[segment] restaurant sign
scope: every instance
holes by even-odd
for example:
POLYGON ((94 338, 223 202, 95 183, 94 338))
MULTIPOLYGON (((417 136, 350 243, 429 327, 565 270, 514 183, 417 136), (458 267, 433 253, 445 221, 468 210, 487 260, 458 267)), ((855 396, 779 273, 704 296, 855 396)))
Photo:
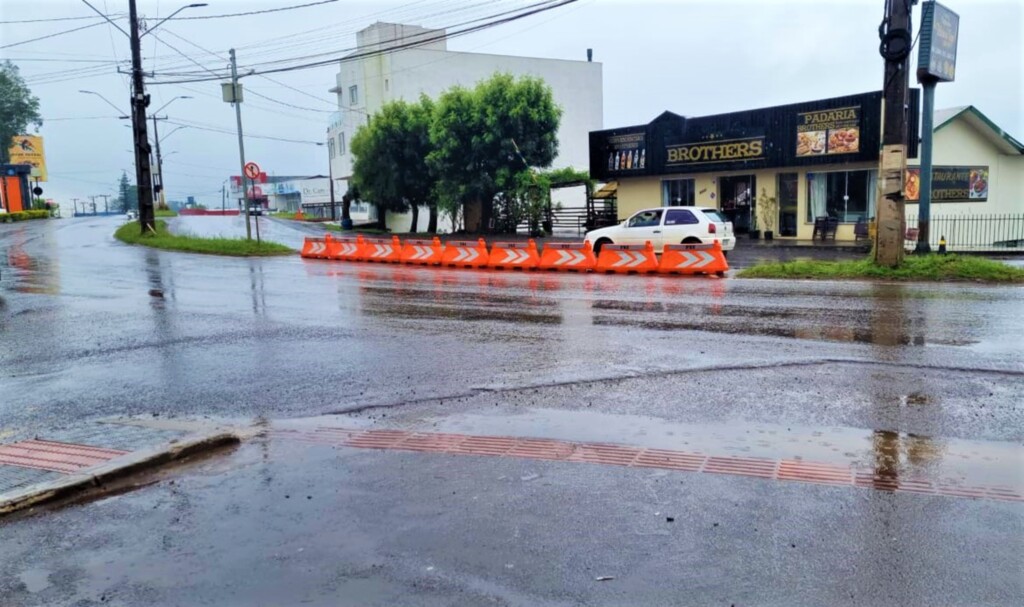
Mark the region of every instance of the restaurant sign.
POLYGON ((765 144, 765 136, 707 141, 667 145, 666 150, 666 166, 675 166, 697 164, 718 163, 734 161, 759 160, 764 158, 765 144))
POLYGON ((807 157, 837 154, 851 154, 860 152, 860 128, 861 106, 848 107, 797 113, 797 136, 796 157, 807 157))
MULTIPOLYGON (((947 202, 983 202, 988 199, 989 177, 989 166, 934 166, 932 174, 932 192, 931 201, 936 203, 947 202)), ((920 167, 907 168, 905 180, 905 186, 906 202, 918 202, 920 198, 920 167)))
POLYGON ((629 134, 615 135, 607 138, 607 171, 612 172, 625 172, 640 171, 646 168, 646 133, 631 133, 629 134))
POLYGON ((921 48, 919 53, 918 74, 919 80, 930 79, 947 82, 954 81, 958 36, 958 26, 959 18, 957 14, 937 2, 924 2, 922 9, 922 23, 920 33, 921 48))

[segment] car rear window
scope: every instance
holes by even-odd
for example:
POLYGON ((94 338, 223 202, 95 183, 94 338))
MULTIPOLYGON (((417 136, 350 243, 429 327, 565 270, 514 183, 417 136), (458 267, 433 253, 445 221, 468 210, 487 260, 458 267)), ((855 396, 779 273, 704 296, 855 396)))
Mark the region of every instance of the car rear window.
POLYGON ((724 223, 728 221, 719 211, 712 209, 705 209, 703 211, 710 221, 720 223, 724 223))
POLYGON ((680 225, 695 224, 699 223, 697 218, 688 210, 682 210, 672 209, 667 211, 665 221, 665 225, 680 225))

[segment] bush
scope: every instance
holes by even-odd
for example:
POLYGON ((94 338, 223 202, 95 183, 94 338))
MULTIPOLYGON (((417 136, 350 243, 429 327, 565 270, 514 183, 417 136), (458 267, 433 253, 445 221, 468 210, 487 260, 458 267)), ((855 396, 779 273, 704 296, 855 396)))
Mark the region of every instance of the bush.
POLYGON ((6 223, 37 219, 45 219, 50 217, 50 211, 46 210, 29 210, 27 211, 23 211, 0 214, 0 222, 4 222, 6 223))

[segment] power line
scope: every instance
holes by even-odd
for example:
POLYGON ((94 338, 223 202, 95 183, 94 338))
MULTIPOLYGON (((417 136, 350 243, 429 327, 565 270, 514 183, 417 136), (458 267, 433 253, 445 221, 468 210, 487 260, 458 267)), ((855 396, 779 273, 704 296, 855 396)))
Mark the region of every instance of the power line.
MULTIPOLYGON (((96 19, 96 16, 89 15, 89 16, 70 17, 50 18, 19 20, 8 20, 0 21, 0 25, 11 24, 37 23, 81 20, 96 19)), ((118 14, 114 15, 108 15, 113 19, 119 19, 124 17, 124 14, 118 14)))
POLYGON ((339 0, 319 0, 321 1, 306 4, 283 7, 278 8, 229 14, 198 16, 172 18, 171 21, 188 20, 202 20, 224 18, 257 15, 286 11, 333 3, 339 0))
MULTIPOLYGON (((320 67, 338 62, 372 57, 426 45, 430 43, 466 35, 515 21, 573 3, 578 0, 548 0, 530 6, 524 13, 517 9, 462 23, 453 27, 484 21, 485 22, 452 32, 442 31, 433 36, 407 42, 384 48, 352 53, 345 56, 290 66, 265 69, 259 72, 253 70, 252 74, 280 73, 320 67)), ((154 81, 153 85, 210 81, 210 78, 197 77, 178 80, 154 81)), ((336 53, 322 53, 305 57, 266 62, 258 65, 269 65, 289 62, 336 53)), ((172 74, 184 76, 196 74, 194 72, 185 74, 172 74)))
POLYGON ((8 48, 21 45, 48 39, 94 27, 105 24, 105 21, 98 22, 72 29, 53 33, 43 36, 0 46, 0 49, 8 48))
MULTIPOLYGON (((186 126, 200 130, 237 136, 237 132, 224 129, 205 126, 200 126, 190 121, 181 121, 167 120, 166 123, 178 126, 186 126)), ((323 145, 322 142, 306 140, 300 140, 264 135, 256 135, 249 133, 244 133, 245 138, 261 139, 292 143, 314 145, 323 145)))

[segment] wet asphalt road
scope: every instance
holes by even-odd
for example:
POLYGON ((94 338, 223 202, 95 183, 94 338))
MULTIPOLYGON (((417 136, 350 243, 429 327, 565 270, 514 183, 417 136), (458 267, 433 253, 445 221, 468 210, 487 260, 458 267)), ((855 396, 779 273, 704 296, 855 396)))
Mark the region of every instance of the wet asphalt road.
MULTIPOLYGON (((115 219, 0 225, 0 436, 109 415, 211 416, 266 423, 272 428, 373 428, 610 443, 729 456, 802 460, 880 470, 892 477, 1023 488, 1024 392, 1024 288, 965 285, 897 285, 498 273, 303 261, 297 257, 257 260, 211 258, 125 247, 112 240, 115 219)), ((240 447, 158 475, 143 489, 0 523, 0 605, 99 604, 329 605, 398 604, 739 604, 1020 604, 1024 599, 1024 508, 1020 502, 927 495, 746 477, 551 461, 360 449, 298 441, 274 432, 240 447)), ((198 233, 225 233, 225 219, 191 218, 182 226, 198 233)), ((287 244, 302 238, 290 225, 265 218, 268 235, 287 244)))

